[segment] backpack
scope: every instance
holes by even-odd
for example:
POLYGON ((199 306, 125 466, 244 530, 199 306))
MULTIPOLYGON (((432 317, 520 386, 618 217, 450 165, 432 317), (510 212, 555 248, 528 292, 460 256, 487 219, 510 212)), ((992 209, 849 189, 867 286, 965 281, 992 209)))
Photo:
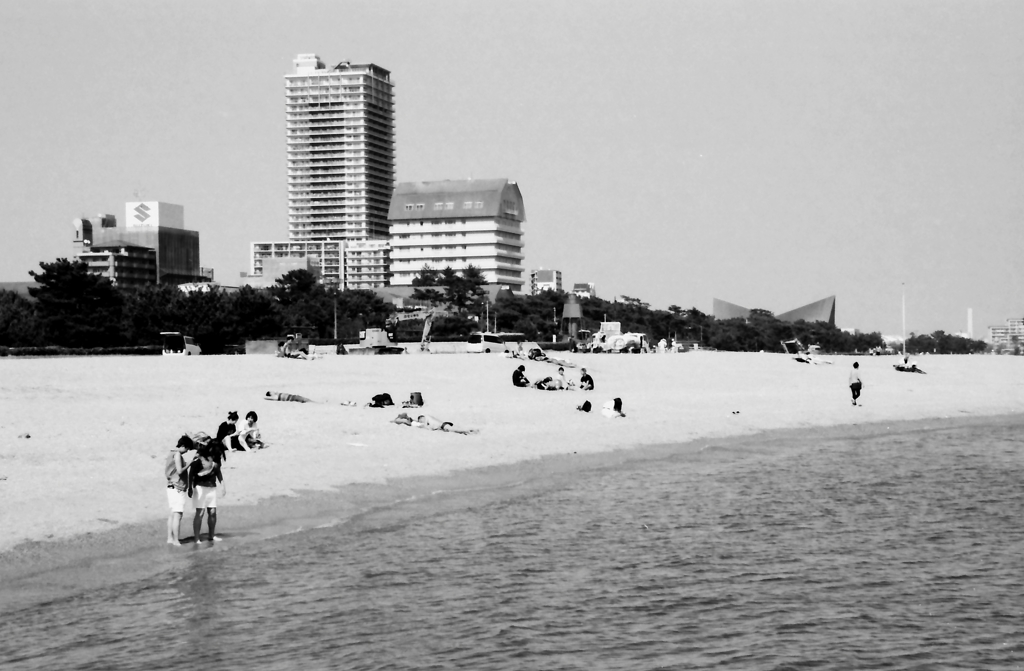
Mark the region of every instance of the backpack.
POLYGON ((375 407, 377 408, 389 406, 393 406, 394 404, 392 399, 388 393, 382 393, 372 397, 372 401, 369 407, 375 407))

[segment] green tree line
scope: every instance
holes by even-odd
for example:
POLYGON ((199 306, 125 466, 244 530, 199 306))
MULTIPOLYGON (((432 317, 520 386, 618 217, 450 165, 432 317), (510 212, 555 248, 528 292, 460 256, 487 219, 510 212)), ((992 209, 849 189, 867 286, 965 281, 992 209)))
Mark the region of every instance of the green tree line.
MULTIPOLYGON (((368 290, 341 290, 321 284, 306 270, 290 271, 268 289, 245 287, 233 292, 219 290, 184 292, 173 286, 117 287, 107 279, 90 273, 83 262, 60 259, 52 263, 40 263, 41 271, 30 273, 40 286, 28 290, 34 301, 12 292, 0 292, 0 347, 56 346, 78 348, 159 345, 161 331, 179 331, 197 338, 206 353, 219 353, 248 339, 277 338, 296 330, 312 338, 329 339, 353 340, 364 327, 385 327, 396 308, 368 290)), ((735 351, 780 351, 782 341, 797 339, 806 345, 817 344, 826 352, 843 353, 865 352, 885 346, 880 333, 847 333, 824 322, 782 322, 765 310, 753 310, 747 319, 718 320, 694 308, 672 305, 666 310, 653 309, 639 298, 626 297, 614 302, 594 297, 579 299, 583 328, 595 332, 603 321, 619 321, 623 331, 645 333, 652 343, 663 339, 698 342, 707 347, 735 351)), ((488 304, 481 271, 472 267, 457 273, 450 268, 435 271, 425 266, 413 283, 413 297, 443 309, 448 314, 435 320, 431 332, 433 340, 464 339, 473 331, 493 329, 523 333, 530 339, 545 343, 564 336, 563 309, 569 297, 564 291, 544 291, 536 295, 505 295, 488 304)), ((912 335, 907 342, 908 353, 970 353, 984 351, 985 343, 939 332, 928 335, 912 335)), ((403 340, 419 340, 422 322, 405 327, 403 340)))

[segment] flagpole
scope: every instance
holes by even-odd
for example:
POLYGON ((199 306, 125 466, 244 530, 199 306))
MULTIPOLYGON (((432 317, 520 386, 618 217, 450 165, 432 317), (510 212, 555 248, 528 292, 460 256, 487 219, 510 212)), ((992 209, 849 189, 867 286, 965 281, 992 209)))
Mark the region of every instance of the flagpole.
POLYGON ((902 316, 903 338, 903 352, 904 358, 906 355, 906 311, 905 288, 905 283, 902 283, 902 316))

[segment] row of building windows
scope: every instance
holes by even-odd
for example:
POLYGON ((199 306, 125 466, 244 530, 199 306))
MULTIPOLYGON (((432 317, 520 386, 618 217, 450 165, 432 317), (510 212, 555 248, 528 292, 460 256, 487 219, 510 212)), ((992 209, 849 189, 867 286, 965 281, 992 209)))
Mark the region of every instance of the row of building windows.
MULTIPOLYGON (((455 202, 435 202, 433 208, 435 211, 450 210, 454 209, 455 202)), ((462 206, 462 209, 483 209, 483 201, 465 201, 462 206)), ((403 207, 406 211, 425 210, 425 204, 419 203, 417 204, 407 204, 403 207)))

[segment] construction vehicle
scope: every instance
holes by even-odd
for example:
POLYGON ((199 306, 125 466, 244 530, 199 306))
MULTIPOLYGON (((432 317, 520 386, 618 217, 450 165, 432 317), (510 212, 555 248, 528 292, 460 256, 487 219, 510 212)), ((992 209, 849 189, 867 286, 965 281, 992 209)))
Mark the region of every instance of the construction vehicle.
POLYGON ((649 342, 646 334, 631 332, 622 333, 620 322, 602 322, 599 330, 591 335, 586 344, 585 350, 593 352, 612 352, 616 353, 637 352, 646 352, 650 350, 649 342))
POLYGON ((812 345, 805 347, 798 339, 784 340, 781 343, 785 353, 794 355, 794 360, 801 363, 816 364, 831 364, 831 361, 826 361, 816 358, 820 351, 820 346, 816 345, 812 345), (789 345, 794 345, 794 352, 790 352, 789 345))
POLYGON ((406 353, 406 348, 395 344, 393 331, 379 328, 367 328, 359 332, 359 345, 345 346, 345 353, 355 355, 368 355, 401 354, 406 353))

